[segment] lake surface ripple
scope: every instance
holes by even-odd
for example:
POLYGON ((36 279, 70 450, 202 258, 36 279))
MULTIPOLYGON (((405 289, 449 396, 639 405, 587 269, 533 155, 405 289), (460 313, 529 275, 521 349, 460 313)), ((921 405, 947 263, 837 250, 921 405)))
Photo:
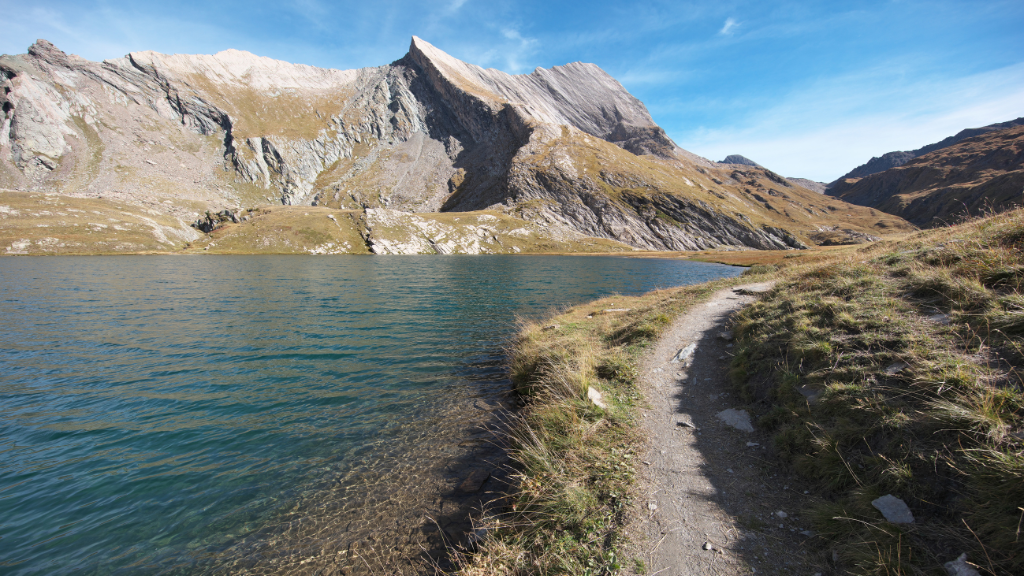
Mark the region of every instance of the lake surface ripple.
POLYGON ((461 257, 145 257, 5 258, 0 265, 0 574, 356 573, 368 567, 423 571, 422 551, 441 557, 444 538, 464 538, 469 511, 478 510, 500 478, 504 455, 494 444, 492 430, 512 406, 501 347, 514 330, 515 318, 616 293, 631 294, 739 274, 738 268, 681 261, 600 257, 491 256, 461 257), (481 467, 495 473, 480 493, 462 494, 457 488, 468 470, 481 467))

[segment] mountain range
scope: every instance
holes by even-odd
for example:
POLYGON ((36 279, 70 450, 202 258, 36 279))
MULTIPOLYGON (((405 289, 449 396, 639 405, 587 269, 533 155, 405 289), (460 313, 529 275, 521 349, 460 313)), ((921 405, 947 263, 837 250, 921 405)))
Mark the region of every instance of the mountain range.
POLYGON ((955 136, 916 151, 921 153, 897 166, 861 177, 847 177, 830 185, 826 194, 855 204, 872 207, 901 217, 922 228, 946 225, 964 217, 1004 211, 1024 204, 1024 118, 1012 121, 977 129, 964 130, 955 136))
POLYGON ((913 159, 938 150, 952 146, 966 139, 1024 125, 1024 116, 1010 121, 988 125, 983 127, 965 129, 938 142, 910 151, 895 151, 886 153, 879 157, 873 157, 867 162, 855 168, 828 185, 831 188, 848 179, 861 178, 893 168, 901 166, 913 159))
POLYGON ((41 39, 24 54, 0 56, 0 189, 0 248, 7 253, 75 253, 173 251, 181 250, 357 253, 678 250, 718 248, 797 249, 816 243, 860 242, 884 232, 913 228, 904 219, 818 194, 759 166, 715 163, 679 148, 653 120, 644 105, 596 65, 578 62, 517 76, 464 63, 415 36, 405 57, 380 67, 341 71, 287 63, 231 49, 214 55, 167 55, 143 51, 98 63, 67 54, 41 39))

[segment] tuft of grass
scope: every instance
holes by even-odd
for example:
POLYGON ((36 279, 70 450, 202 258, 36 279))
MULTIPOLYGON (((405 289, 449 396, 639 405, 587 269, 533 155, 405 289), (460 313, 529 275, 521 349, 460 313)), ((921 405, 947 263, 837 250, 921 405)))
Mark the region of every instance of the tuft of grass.
POLYGON ((844 252, 831 259, 787 266, 777 273, 781 280, 773 291, 738 315, 738 348, 731 370, 732 379, 762 428, 774 431, 776 452, 805 477, 816 482, 826 499, 812 511, 819 534, 836 550, 840 569, 857 574, 927 574, 966 551, 971 562, 994 574, 1024 573, 1024 546, 1020 534, 1024 508, 1024 391, 1021 368, 1024 357, 1024 302, 1021 273, 1024 268, 1024 211, 1017 211, 844 252), (886 522, 869 502, 885 493, 899 496, 910 506, 918 522, 899 526, 886 522))

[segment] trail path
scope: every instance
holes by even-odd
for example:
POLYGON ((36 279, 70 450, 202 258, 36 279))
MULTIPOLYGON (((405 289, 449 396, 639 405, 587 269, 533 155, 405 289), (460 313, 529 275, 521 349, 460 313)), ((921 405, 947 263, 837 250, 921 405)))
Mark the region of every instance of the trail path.
POLYGON ((650 441, 649 451, 643 459, 645 497, 638 526, 648 541, 643 554, 647 574, 669 576, 760 574, 828 575, 830 571, 821 553, 813 552, 808 545, 810 522, 799 514, 808 497, 799 479, 790 476, 773 453, 770 437, 746 424, 737 412, 743 404, 733 393, 727 376, 733 348, 727 323, 734 312, 755 300, 757 294, 770 288, 770 284, 754 284, 721 291, 677 320, 641 365, 650 410, 644 412, 643 425, 650 441), (736 424, 747 431, 728 425, 721 417, 738 416, 736 424), (681 351, 692 353, 687 360, 672 361, 681 351))

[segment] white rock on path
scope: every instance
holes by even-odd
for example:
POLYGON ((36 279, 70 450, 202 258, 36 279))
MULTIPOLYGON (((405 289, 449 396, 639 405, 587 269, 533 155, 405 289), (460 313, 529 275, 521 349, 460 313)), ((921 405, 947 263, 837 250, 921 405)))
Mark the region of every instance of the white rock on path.
POLYGON ((697 346, 696 342, 694 342, 682 349, 675 355, 671 361, 675 363, 678 362, 684 362, 692 356, 695 351, 697 346))
POLYGON ((727 409, 715 415, 726 424, 732 427, 745 432, 753 432, 754 429, 750 421, 749 415, 745 410, 727 409))

